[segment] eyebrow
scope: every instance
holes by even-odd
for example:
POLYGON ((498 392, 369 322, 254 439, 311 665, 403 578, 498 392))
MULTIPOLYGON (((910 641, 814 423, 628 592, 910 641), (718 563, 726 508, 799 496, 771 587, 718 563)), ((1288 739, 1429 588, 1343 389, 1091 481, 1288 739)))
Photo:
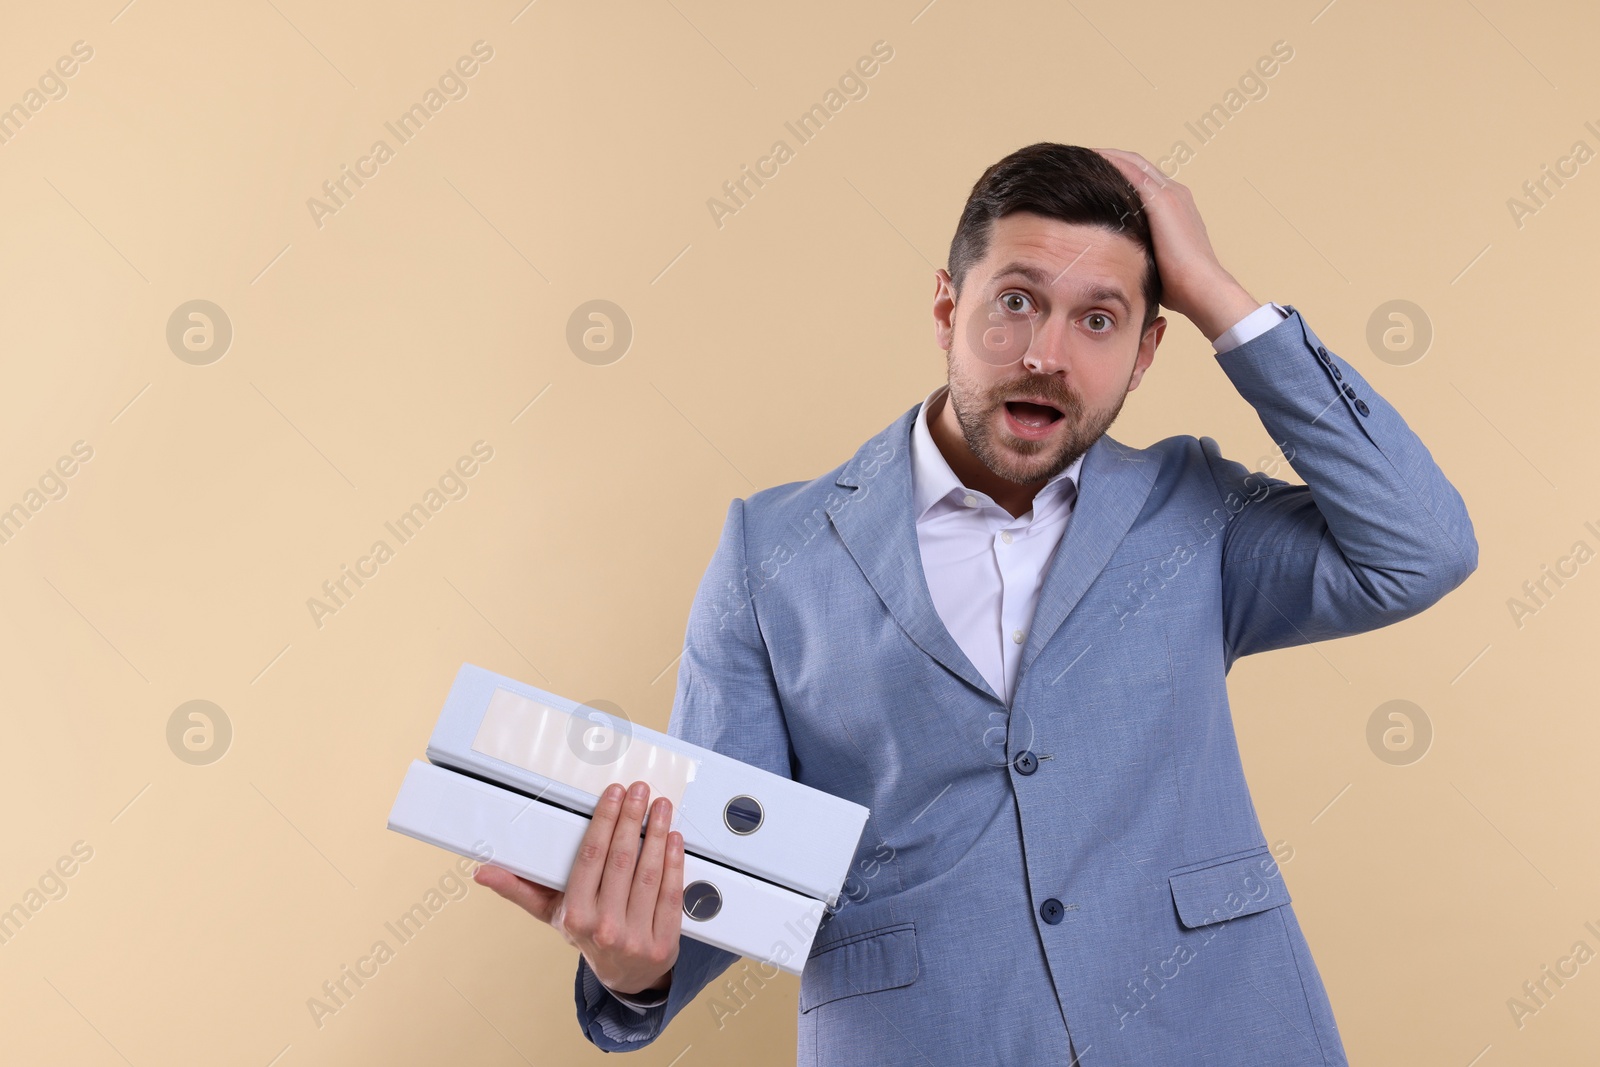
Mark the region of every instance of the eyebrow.
MULTIPOLYGON (((995 280, 1012 275, 1020 276, 1041 287, 1049 287, 1054 280, 1047 273, 1036 266, 1018 261, 1007 264, 994 276, 995 280)), ((1131 315, 1132 307, 1130 302, 1120 289, 1103 285, 1095 285, 1083 291, 1081 295, 1088 300, 1100 302, 1114 302, 1121 305, 1125 314, 1131 315)))

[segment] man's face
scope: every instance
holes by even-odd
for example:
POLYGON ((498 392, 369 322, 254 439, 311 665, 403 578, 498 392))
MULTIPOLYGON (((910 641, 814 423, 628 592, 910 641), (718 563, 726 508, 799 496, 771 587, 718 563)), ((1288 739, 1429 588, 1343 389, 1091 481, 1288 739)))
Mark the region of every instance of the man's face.
POLYGON ((1066 468, 1092 445, 1114 421, 1128 392, 1136 388, 1166 327, 1160 316, 1143 331, 1145 250, 1127 235, 1101 227, 1068 223, 1030 213, 1012 213, 993 222, 987 255, 969 269, 957 300, 947 271, 937 270, 934 309, 937 341, 947 354, 950 404, 970 450, 994 475, 1019 484, 1042 483, 1066 468))

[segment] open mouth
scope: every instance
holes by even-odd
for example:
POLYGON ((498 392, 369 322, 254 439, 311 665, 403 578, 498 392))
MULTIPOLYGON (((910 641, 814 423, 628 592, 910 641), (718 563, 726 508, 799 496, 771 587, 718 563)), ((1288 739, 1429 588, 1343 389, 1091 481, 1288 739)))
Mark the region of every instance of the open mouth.
POLYGON ((1062 419, 1066 418, 1059 409, 1045 403, 1036 403, 1031 400, 1005 400, 1006 423, 1010 424, 1011 431, 1019 437, 1044 437, 1062 419))

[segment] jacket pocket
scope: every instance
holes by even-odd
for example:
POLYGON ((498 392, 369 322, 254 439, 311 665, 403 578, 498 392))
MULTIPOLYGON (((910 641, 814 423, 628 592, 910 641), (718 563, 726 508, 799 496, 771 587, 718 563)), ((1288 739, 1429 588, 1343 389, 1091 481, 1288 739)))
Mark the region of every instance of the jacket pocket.
POLYGON ((1175 869, 1169 876, 1172 897, 1182 924, 1190 929, 1262 911, 1288 903, 1292 900, 1277 862, 1265 845, 1245 853, 1175 869))
POLYGON ((909 985, 917 978, 919 971, 914 922, 905 922, 849 936, 824 946, 809 958, 803 969, 799 999, 800 1012, 806 1013, 823 1004, 846 997, 909 985))

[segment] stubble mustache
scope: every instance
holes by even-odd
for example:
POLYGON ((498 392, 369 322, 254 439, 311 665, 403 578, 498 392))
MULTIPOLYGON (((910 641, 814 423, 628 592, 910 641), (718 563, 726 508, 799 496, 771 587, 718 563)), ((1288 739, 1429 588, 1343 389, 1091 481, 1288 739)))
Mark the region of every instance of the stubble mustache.
POLYGON ((986 414, 991 414, 1000 409, 1006 402, 1014 400, 1040 400, 1056 408, 1067 421, 1075 423, 1081 420, 1085 410, 1082 399, 1074 392, 1054 379, 1034 377, 994 387, 985 397, 986 414))

